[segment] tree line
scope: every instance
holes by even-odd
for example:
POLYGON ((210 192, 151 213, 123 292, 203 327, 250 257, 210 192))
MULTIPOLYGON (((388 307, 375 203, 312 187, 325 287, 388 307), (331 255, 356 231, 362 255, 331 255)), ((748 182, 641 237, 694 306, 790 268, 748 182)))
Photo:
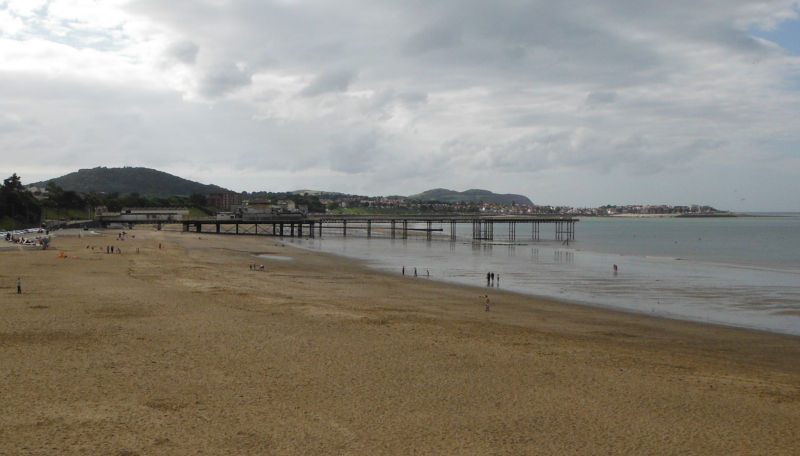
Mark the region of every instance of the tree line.
POLYGON ((21 184, 21 178, 16 173, 4 180, 0 192, 0 227, 30 227, 39 225, 44 217, 57 218, 77 211, 87 218, 95 207, 105 206, 110 212, 119 212, 124 207, 185 207, 196 208, 209 215, 213 215, 213 210, 207 208, 207 196, 197 193, 186 196, 173 196, 168 198, 153 196, 143 196, 135 192, 122 196, 118 192, 108 193, 90 193, 84 194, 69 190, 65 190, 52 181, 47 184, 47 198, 39 200, 21 184))

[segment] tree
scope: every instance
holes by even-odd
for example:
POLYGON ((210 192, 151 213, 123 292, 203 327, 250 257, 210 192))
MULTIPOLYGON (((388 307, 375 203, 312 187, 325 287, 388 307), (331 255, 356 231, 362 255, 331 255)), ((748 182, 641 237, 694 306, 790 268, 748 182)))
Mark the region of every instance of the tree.
POLYGON ((20 177, 15 173, 8 178, 3 181, 3 189, 9 192, 20 191, 24 190, 23 186, 22 186, 20 177))
POLYGON ((38 201, 22 186, 20 177, 15 173, 10 177, 3 180, 3 184, 0 188, 0 218, 5 219, 9 219, 13 225, 20 224, 28 226, 38 223, 41 217, 41 207, 38 201))

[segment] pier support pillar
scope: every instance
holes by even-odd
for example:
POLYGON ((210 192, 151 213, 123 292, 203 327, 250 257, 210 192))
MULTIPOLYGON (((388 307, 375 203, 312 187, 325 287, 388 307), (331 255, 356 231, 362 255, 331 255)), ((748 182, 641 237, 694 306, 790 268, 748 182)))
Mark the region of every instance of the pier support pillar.
POLYGON ((371 220, 367 220, 367 238, 371 238, 371 228, 372 222, 371 220))
POLYGON ((474 234, 476 230, 478 239, 483 240, 493 240, 493 221, 489 220, 485 220, 482 224, 480 220, 478 220, 475 225, 477 230, 474 229, 474 234))
POLYGON ((395 239, 396 235, 395 231, 396 227, 396 220, 392 219, 391 222, 391 239, 395 239))
POLYGON ((347 221, 345 220, 343 220, 343 237, 346 237, 347 235, 347 221))

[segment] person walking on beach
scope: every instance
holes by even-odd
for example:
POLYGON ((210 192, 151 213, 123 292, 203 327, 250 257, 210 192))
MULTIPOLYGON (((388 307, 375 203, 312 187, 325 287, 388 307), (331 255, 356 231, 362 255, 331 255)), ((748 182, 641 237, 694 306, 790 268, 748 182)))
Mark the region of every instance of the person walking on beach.
POLYGON ((402 275, 405 275, 405 268, 403 265, 402 270, 402 275))
POLYGON ((485 294, 485 311, 490 311, 490 299, 487 294, 486 296, 485 294))
POLYGON ((486 278, 487 280, 487 286, 491 285, 490 284, 490 281, 491 273, 487 272, 486 278))
POLYGON ((492 285, 494 284, 495 274, 493 273, 491 273, 491 281, 492 285))
POLYGON ((20 294, 21 294, 21 279, 22 278, 18 277, 17 282, 17 293, 20 294))
POLYGON ((414 277, 417 277, 417 269, 415 266, 414 271, 414 277))

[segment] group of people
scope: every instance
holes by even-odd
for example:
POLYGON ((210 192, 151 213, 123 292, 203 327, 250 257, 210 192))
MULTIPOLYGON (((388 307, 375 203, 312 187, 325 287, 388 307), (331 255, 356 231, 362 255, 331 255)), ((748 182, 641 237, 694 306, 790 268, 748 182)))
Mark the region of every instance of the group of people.
POLYGON ((487 286, 495 286, 495 282, 497 287, 499 287, 500 277, 499 272, 496 276, 494 272, 487 272, 486 278, 487 280, 487 286))
POLYGON ((26 237, 22 237, 14 236, 13 237, 11 233, 7 233, 4 238, 6 242, 10 242, 16 244, 28 246, 39 246, 41 245, 43 249, 46 249, 49 242, 49 238, 44 236, 26 237))
MULTIPOLYGON (((417 268, 416 267, 412 269, 414 270, 413 275, 415 277, 419 276, 418 275, 417 268)), ((405 275, 405 266, 403 266, 401 270, 401 274, 404 275, 405 275)), ((426 277, 430 277, 430 273, 429 270, 426 269, 426 277)))
POLYGON ((264 270, 264 266, 263 264, 259 265, 257 265, 254 263, 250 263, 250 270, 264 270))

